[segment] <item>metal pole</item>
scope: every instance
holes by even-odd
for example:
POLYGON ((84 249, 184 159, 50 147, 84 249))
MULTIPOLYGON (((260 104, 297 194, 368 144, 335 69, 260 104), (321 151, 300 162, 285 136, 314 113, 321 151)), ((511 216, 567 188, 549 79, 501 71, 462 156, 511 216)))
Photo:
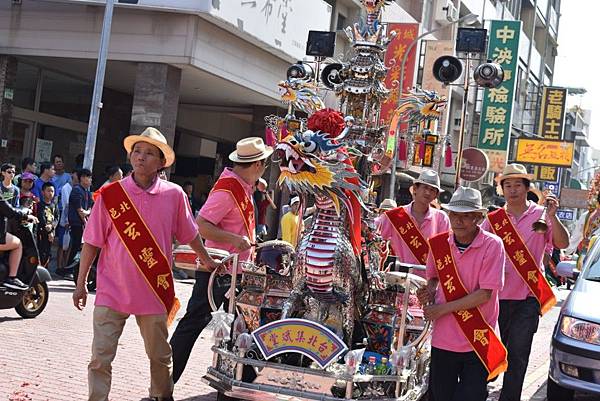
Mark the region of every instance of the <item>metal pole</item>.
POLYGON ((115 0, 106 0, 106 4, 102 30, 101 34, 99 52, 93 93, 84 155, 84 162, 83 167, 91 170, 93 165, 94 159, 99 117, 102 106, 102 96, 106 65, 110 36, 113 12, 115 0))
POLYGON ((463 140, 466 122, 466 115, 468 103, 469 82, 470 74, 470 60, 469 53, 467 53, 467 57, 466 64, 464 82, 464 89, 462 109, 461 116, 461 120, 459 132, 459 137, 458 150, 456 164, 455 189, 459 186, 460 178, 460 171, 462 160, 463 140))
MULTIPOLYGON (((406 62, 409 54, 418 41, 424 37, 454 25, 471 18, 476 17, 474 14, 469 14, 462 17, 457 20, 453 21, 449 24, 423 33, 416 38, 407 48, 403 56, 400 73, 399 88, 399 93, 398 102, 402 97, 404 92, 403 88, 404 80, 404 71, 406 62)), ((396 176, 398 155, 397 146, 399 126, 396 129, 396 141, 391 169, 391 174, 389 188, 389 194, 390 198, 395 199, 395 192, 396 176)))

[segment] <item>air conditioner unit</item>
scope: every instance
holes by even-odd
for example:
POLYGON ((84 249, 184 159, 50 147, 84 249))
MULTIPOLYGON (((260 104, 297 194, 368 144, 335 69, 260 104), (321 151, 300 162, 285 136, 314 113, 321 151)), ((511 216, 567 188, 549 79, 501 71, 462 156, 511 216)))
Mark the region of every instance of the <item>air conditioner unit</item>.
POLYGON ((435 10, 434 17, 437 22, 444 25, 456 20, 459 18, 459 12, 451 0, 435 0, 435 10))

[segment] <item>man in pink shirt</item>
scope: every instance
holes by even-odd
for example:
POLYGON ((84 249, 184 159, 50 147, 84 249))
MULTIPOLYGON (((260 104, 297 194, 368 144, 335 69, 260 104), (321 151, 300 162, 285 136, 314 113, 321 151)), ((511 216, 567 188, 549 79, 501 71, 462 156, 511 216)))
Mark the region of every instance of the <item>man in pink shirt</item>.
POLYGON ((459 187, 448 204, 441 206, 448 211, 451 228, 450 233, 441 233, 430 239, 431 252, 428 257, 426 275, 429 284, 418 292, 419 299, 424 306, 425 319, 433 321, 430 387, 435 401, 485 401, 487 397, 487 380, 490 375, 496 375, 506 367, 506 352, 499 339, 497 322, 499 310, 498 295, 503 285, 504 258, 501 241, 498 237, 479 228, 485 210, 482 206, 480 191, 470 188, 459 187), (488 349, 481 350, 465 322, 472 323, 478 319, 480 327, 486 334, 488 349), (486 352, 497 355, 497 359, 484 364, 486 352))
MULTIPOLYGON (((262 138, 250 137, 239 141, 234 152, 228 158, 234 163, 234 167, 225 169, 214 186, 205 203, 199 212, 197 219, 200 233, 206 239, 205 246, 239 254, 239 261, 249 261, 252 257, 252 249, 255 244, 255 226, 252 196, 256 182, 264 174, 268 157, 272 154, 273 149, 263 143, 262 138)), ((173 378, 176 383, 184 370, 196 340, 211 319, 211 310, 207 297, 209 273, 198 271, 192 295, 189 299, 185 316, 180 321, 170 341, 173 351, 173 378)), ((217 278, 213 294, 217 305, 221 305, 225 300, 225 295, 230 286, 230 276, 225 276, 217 278)))
POLYGON ((168 321, 177 311, 178 302, 174 295, 170 262, 173 238, 190 246, 204 263, 214 269, 218 266, 209 256, 203 245, 185 194, 180 186, 157 178, 159 169, 173 164, 175 154, 162 134, 154 128, 148 128, 140 135, 130 135, 123 141, 134 170, 131 176, 104 188, 92 210, 83 235, 84 244, 81 252, 80 269, 76 289, 73 294, 74 306, 81 310, 85 306, 87 298, 86 283, 91 264, 101 248, 97 274, 97 289, 93 316, 94 334, 91 360, 88 366, 89 401, 108 401, 111 382, 111 363, 116 354, 119 339, 126 321, 130 315, 135 315, 150 363, 151 380, 149 392, 150 400, 172 401, 173 382, 171 376, 171 349, 167 341, 168 333, 168 321), (115 207, 109 207, 120 195, 123 200, 115 207), (156 211, 160 211, 160 218, 156 218, 156 211), (157 270, 165 273, 156 276, 157 270))
MULTIPOLYGON (((450 224, 446 213, 431 206, 431 202, 435 200, 441 190, 439 175, 434 171, 425 169, 413 183, 413 201, 408 205, 387 211, 379 221, 382 239, 390 240, 393 251, 398 261, 414 264, 425 264, 428 251, 427 246, 427 240, 434 235, 450 230, 450 224), (404 229, 409 222, 416 227, 419 233, 404 229), (419 244, 422 244, 423 251, 419 251, 419 244)), ((425 271, 415 271, 414 273, 425 278, 425 271)))
MULTIPOLYGON (((530 354, 533 337, 538 327, 540 313, 542 312, 540 302, 515 267, 507 251, 505 267, 504 288, 500 294, 500 310, 499 323, 502 340, 508 350, 508 369, 505 373, 499 401, 519 401, 530 354)), ((545 233, 533 231, 532 225, 541 218, 544 208, 526 199, 533 178, 522 164, 511 164, 506 166, 503 172, 496 180, 501 189, 506 200, 504 210, 495 211, 506 214, 533 258, 534 270, 539 268, 538 282, 547 286, 543 273, 543 258, 545 250, 553 246, 560 249, 566 248, 569 244, 568 232, 556 216, 559 201, 552 195, 547 196, 546 222, 548 227, 545 233)), ((487 218, 482 227, 485 231, 496 232, 487 218)), ((546 286, 546 291, 552 291, 546 286)))

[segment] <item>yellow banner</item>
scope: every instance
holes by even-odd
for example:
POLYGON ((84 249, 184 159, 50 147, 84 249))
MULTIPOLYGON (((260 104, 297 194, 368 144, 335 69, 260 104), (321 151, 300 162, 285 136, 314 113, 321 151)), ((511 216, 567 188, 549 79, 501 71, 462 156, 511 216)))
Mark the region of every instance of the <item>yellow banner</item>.
POLYGON ((566 167, 570 168, 573 162, 574 142, 556 140, 526 139, 522 138, 518 140, 515 162, 551 166, 566 167))

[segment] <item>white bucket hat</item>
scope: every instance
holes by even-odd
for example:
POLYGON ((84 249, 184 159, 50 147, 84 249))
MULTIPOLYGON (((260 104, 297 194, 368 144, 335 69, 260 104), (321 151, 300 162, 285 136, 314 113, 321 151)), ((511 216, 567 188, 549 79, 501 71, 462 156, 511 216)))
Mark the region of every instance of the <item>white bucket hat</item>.
POLYGON ((148 127, 139 135, 130 135, 124 138, 123 144, 128 154, 130 154, 135 144, 139 142, 146 142, 159 148, 164 155, 166 162, 164 167, 168 167, 172 165, 175 160, 175 154, 172 148, 168 144, 166 139, 158 129, 152 127, 148 127))
POLYGON ((478 212, 485 212, 488 210, 483 207, 481 194, 479 190, 461 186, 457 188, 448 204, 442 204, 441 206, 446 210, 459 213, 478 212))
POLYGON ((273 148, 265 145, 262 138, 256 137, 248 137, 250 138, 245 138, 237 142, 236 146, 236 150, 229 155, 229 160, 240 163, 249 163, 265 159, 273 153, 273 148))
POLYGON ((397 208, 397 204, 395 200, 388 198, 387 198, 383 200, 379 206, 379 210, 385 211, 397 208))
POLYGON ((291 198, 290 203, 289 205, 291 206, 296 203, 299 203, 300 202, 300 198, 298 196, 294 196, 296 197, 291 198))
POLYGON ((416 184, 424 184, 436 188, 439 192, 443 191, 440 186, 440 179, 437 173, 432 170, 427 169, 422 171, 417 179, 413 181, 413 185, 416 184))

